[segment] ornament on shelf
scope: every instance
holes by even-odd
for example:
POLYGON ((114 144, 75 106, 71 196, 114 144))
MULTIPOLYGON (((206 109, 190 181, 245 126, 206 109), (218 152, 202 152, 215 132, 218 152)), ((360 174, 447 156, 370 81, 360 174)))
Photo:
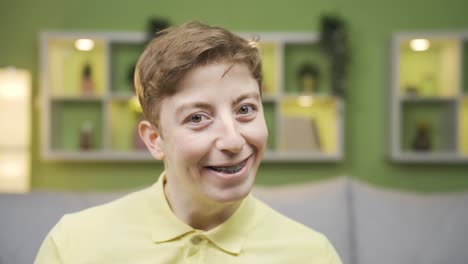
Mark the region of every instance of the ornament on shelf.
POLYGON ((94 84, 92 75, 92 71, 90 63, 86 63, 83 68, 81 83, 81 90, 82 94, 88 96, 93 94, 94 92, 94 84))
POLYGON ((418 151, 429 151, 432 149, 431 136, 431 132, 430 125, 425 121, 421 121, 417 123, 416 127, 416 131, 413 139, 412 146, 413 150, 418 151))
POLYGON ((85 121, 82 125, 80 131, 80 149, 84 151, 92 149, 93 146, 92 143, 93 126, 91 122, 89 121, 85 121))
POLYGON ((404 86, 404 89, 406 96, 411 97, 417 97, 419 94, 419 88, 417 86, 411 85, 406 85, 408 86, 404 86))
POLYGON ((298 81, 300 88, 301 93, 309 94, 317 92, 317 88, 319 77, 319 70, 317 66, 313 64, 309 63, 303 63, 299 69, 298 74, 298 81))

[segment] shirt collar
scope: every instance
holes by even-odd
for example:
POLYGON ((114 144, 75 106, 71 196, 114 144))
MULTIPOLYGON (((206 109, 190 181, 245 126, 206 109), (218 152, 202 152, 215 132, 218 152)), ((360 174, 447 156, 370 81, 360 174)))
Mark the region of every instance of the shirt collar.
POLYGON ((251 195, 244 199, 239 207, 230 218, 220 225, 208 231, 204 231, 196 230, 183 222, 173 213, 165 196, 164 192, 165 172, 163 172, 156 183, 150 189, 154 200, 156 224, 153 229, 152 236, 153 241, 157 243, 169 242, 170 241, 190 233, 197 233, 205 236, 218 247, 223 250, 232 254, 239 254, 250 231, 254 223, 251 219, 255 219, 254 215, 255 211, 255 201, 251 195))
POLYGON ((239 254, 243 247, 245 241, 255 222, 250 220, 256 219, 254 216, 255 212, 255 201, 251 195, 248 195, 243 201, 240 206, 230 218, 220 225, 211 230, 205 232, 206 237, 220 248, 232 254, 239 254))
POLYGON ((150 189, 154 201, 152 205, 155 211, 155 223, 152 233, 152 238, 154 242, 159 243, 166 242, 177 238, 191 232, 195 231, 193 228, 184 223, 178 218, 175 215, 172 211, 166 198, 164 193, 165 173, 166 172, 162 172, 158 180, 150 189))

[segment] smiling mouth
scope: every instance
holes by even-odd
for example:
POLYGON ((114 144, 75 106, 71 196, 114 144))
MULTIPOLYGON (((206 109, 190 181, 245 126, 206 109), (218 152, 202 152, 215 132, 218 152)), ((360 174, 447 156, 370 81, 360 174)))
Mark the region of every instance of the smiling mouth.
POLYGON ((227 174, 234 174, 242 170, 242 169, 245 165, 247 162, 248 158, 246 159, 240 163, 233 166, 210 166, 206 167, 208 168, 215 171, 227 174))

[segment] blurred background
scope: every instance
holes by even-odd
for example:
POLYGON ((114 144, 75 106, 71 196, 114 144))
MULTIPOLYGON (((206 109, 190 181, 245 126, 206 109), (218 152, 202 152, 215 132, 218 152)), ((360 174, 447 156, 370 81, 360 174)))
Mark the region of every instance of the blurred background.
POLYGON ((267 153, 256 179, 256 193, 275 209, 327 235, 345 263, 434 263, 467 263, 468 209, 468 107, 468 1, 457 0, 331 1, 327 0, 253 1, 180 1, 142 1, 0 0, 0 215, 0 263, 31 263, 43 238, 62 215, 111 200, 133 190, 154 184, 163 169, 162 163, 152 160, 135 134, 135 126, 142 116, 131 82, 134 65, 149 38, 149 31, 194 20, 227 28, 250 39, 259 35, 264 64, 263 102, 270 135, 267 153))
MULTIPOLYGON (((266 100, 265 105, 273 136, 269 143, 270 151, 258 174, 257 185, 278 185, 286 183, 303 183, 341 176, 348 176, 377 186, 423 192, 464 190, 468 188, 468 152, 465 147, 467 110, 466 83, 460 81, 453 85, 453 78, 462 80, 466 72, 460 65, 468 60, 463 58, 468 39, 461 40, 462 34, 439 37, 436 32, 463 32, 468 27, 468 2, 464 1, 336 1, 179 1, 71 1, 55 0, 33 1, 2 1, 0 12, 0 67, 12 66, 29 72, 31 84, 30 111, 30 145, 25 147, 31 160, 28 190, 114 190, 138 188, 154 183, 162 170, 161 162, 151 162, 142 152, 112 156, 95 153, 110 146, 123 151, 132 143, 121 143, 121 137, 132 138, 128 125, 139 118, 129 115, 124 106, 132 98, 116 93, 109 95, 116 83, 125 83, 133 58, 140 54, 129 46, 142 46, 150 19, 156 17, 175 25, 192 20, 225 27, 236 32, 258 32, 264 34, 264 51, 272 72, 266 74, 277 87, 266 100), (324 15, 336 15, 345 26, 347 61, 342 93, 326 87, 332 85, 330 57, 318 45, 324 15), (434 66, 419 74, 421 78, 412 83, 401 70, 411 66, 400 62, 413 56, 406 51, 410 39, 435 37, 436 55, 425 56, 417 62, 422 65, 429 61, 439 60, 456 68, 456 74, 436 75, 434 66), (301 68, 305 73, 318 74, 320 83, 315 100, 324 107, 310 110, 310 114, 294 114, 301 91, 312 98, 313 92, 304 88, 284 88, 282 84, 302 85, 301 68), (303 138, 312 147, 321 151, 303 152, 291 138, 298 136, 281 130, 286 126, 306 129, 320 135, 303 138), (90 38, 95 40, 94 54, 86 61, 73 47, 74 39, 90 38), (418 85, 424 81, 435 83, 447 82, 454 86, 446 93, 436 87, 432 94, 424 94, 418 85), (451 115, 453 128, 446 130, 441 120, 451 115), (86 89, 95 89, 95 95, 74 98, 74 93, 86 93, 86 89), (409 105, 415 94, 423 98, 423 104, 409 105), (87 88, 82 80, 92 76, 95 87, 87 88), (417 136, 417 127, 405 128, 408 123, 422 127, 422 139, 417 136), (390 122, 390 111, 403 112, 390 122), (325 121, 308 117, 321 114, 329 119, 325 121), (67 70, 74 67, 79 74, 73 77, 67 70), (60 88, 56 84, 72 82, 76 84, 60 88), (427 118, 418 116, 420 112, 431 113, 427 118), (331 120, 333 124, 325 129, 323 124, 331 120), (390 143, 393 137, 404 143, 390 143), (427 143, 424 134, 432 132, 427 143), (64 62, 61 57, 76 57, 64 62), (439 150, 443 156, 431 155, 439 150), (423 140, 419 146, 414 145, 417 140, 423 140), (308 40, 311 44, 311 50, 306 47, 308 40), (400 32, 414 32, 406 36, 400 32), (91 143, 94 150, 86 150, 91 143), (287 154, 288 146, 294 151, 287 154), (49 91, 41 94, 40 89, 49 91)), ((10 125, 1 123, 3 131, 10 125)))

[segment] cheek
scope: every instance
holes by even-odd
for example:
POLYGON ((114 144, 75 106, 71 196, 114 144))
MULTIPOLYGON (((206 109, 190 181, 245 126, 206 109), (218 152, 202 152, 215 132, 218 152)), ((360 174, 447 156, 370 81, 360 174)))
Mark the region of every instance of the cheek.
POLYGON ((172 141, 173 143, 171 144, 176 155, 183 159, 189 163, 198 163, 200 159, 210 151, 211 147, 211 142, 210 138, 206 135, 202 133, 187 133, 173 133, 172 141))
POLYGON ((258 147, 259 148, 263 148, 266 144, 268 137, 268 131, 264 118, 259 118, 245 128, 245 134, 248 139, 249 139, 250 143, 258 147))

